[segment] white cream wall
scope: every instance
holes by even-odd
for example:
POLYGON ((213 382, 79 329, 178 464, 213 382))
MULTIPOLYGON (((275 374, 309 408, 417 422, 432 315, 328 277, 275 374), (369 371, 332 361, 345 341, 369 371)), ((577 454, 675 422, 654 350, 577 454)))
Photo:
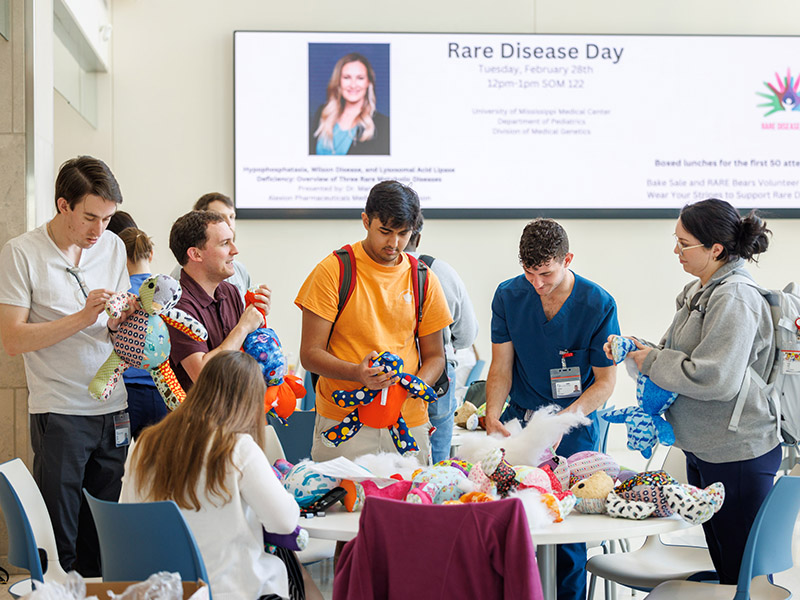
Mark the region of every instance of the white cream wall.
MULTIPOLYGON (((100 127, 95 131, 56 98, 56 164, 79 152, 93 152, 109 161, 121 184, 127 209, 157 242, 155 270, 168 272, 174 263, 167 247, 169 227, 204 191, 233 192, 233 117, 232 32, 237 29, 277 30, 525 32, 544 33, 657 33, 800 34, 800 4, 792 0, 735 1, 727 0, 572 0, 502 0, 491 3, 447 0, 394 3, 357 0, 284 3, 271 0, 216 2, 205 0, 113 0, 112 69, 108 86, 101 86, 100 127)), ((572 240, 575 270, 606 287, 617 298, 623 331, 657 339, 672 318, 674 297, 687 279, 671 250, 672 220, 562 220, 572 240)), ((300 313, 291 303, 303 279, 317 261, 334 248, 362 237, 361 224, 355 221, 240 221, 237 231, 241 258, 257 282, 266 282, 274 289, 271 321, 289 352, 299 349, 300 313)), ((477 343, 481 356, 490 358, 490 300, 497 283, 518 273, 517 244, 525 220, 472 221, 430 220, 426 225, 422 249, 451 263, 459 272, 470 290, 482 327, 477 343)), ((777 288, 790 279, 800 279, 796 260, 800 253, 800 220, 772 220, 773 245, 762 259, 757 275, 762 284, 777 288)), ((633 403, 633 387, 623 372, 613 400, 617 405, 633 403)))

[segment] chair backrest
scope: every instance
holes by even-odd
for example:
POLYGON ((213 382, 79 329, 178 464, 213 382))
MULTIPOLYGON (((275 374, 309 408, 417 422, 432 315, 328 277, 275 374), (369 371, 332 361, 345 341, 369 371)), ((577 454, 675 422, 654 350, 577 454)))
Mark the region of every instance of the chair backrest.
POLYGON ((0 464, 0 473, 4 474, 20 501, 31 528, 38 547, 44 554, 41 563, 46 582, 63 582, 66 578, 66 574, 60 565, 52 523, 42 495, 29 470, 20 458, 16 458, 7 462, 0 464))
POLYGON ((332 600, 371 598, 446 598, 469 597, 489 600, 507 597, 541 599, 542 593, 531 536, 524 507, 518 498, 485 503, 469 503, 454 505, 425 505, 368 496, 361 514, 357 538, 346 545, 337 563, 332 600))
POLYGON ((273 426, 268 424, 269 425, 265 425, 265 436, 266 448, 265 452, 268 459, 272 465, 275 461, 282 458, 285 459, 285 455, 282 448, 281 443, 277 435, 273 426))
POLYGON ((83 489, 96 525, 100 546, 102 576, 105 581, 135 581, 147 579, 151 574, 161 571, 178 572, 184 581, 202 580, 208 584, 209 580, 201 554, 194 537, 179 508, 173 501, 165 501, 142 503, 117 503, 96 499, 83 489))
POLYGON ((662 469, 668 473, 680 483, 688 483, 688 478, 686 468, 686 456, 683 451, 673 445, 668 450, 663 464, 662 469))
POLYGON ((7 525, 9 540, 8 560, 13 565, 29 570, 32 578, 38 581, 44 581, 42 565, 36 541, 32 528, 20 499, 9 480, 4 473, 0 473, 0 503, 7 525))
POLYGON ((598 427, 598 436, 597 441, 593 450, 602 453, 606 453, 610 422, 602 418, 602 415, 614 409, 614 405, 595 410, 595 417, 598 427))
POLYGON ((306 393, 301 402, 300 408, 304 411, 311 411, 315 406, 315 400, 316 394, 311 372, 306 371, 303 380, 303 386, 305 387, 306 393))
POLYGON ((765 499, 755 519, 747 540, 740 570, 735 600, 749 599, 751 582, 754 577, 785 571, 793 566, 792 551, 792 541, 795 523, 800 509, 800 477, 790 476, 780 477, 765 499))
POLYGON ((478 359, 472 368, 464 385, 468 388, 471 383, 480 379, 481 378, 486 361, 482 359, 478 359))
POLYGON ((286 460, 294 464, 305 458, 310 458, 316 413, 312 411, 296 411, 287 418, 287 425, 282 424, 270 414, 268 414, 268 423, 273 426, 282 447, 286 460))

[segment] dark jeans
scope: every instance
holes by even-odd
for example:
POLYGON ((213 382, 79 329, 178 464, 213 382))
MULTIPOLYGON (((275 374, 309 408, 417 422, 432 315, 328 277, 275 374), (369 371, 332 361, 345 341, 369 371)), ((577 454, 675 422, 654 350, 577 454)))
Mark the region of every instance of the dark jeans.
POLYGON ((115 444, 113 414, 93 416, 62 415, 54 413, 30 414, 31 439, 34 456, 33 475, 40 489, 52 521, 60 563, 64 571, 76 570, 85 577, 101 576, 99 545, 93 520, 82 492, 84 487, 94 496, 103 500, 118 501, 128 446, 117 448, 115 444))
POLYGON ((126 383, 126 388, 128 392, 128 410, 130 417, 132 437, 137 440, 140 433, 147 426, 160 422, 169 412, 162 397, 154 385, 150 385, 131 383, 126 383))
POLYGON ((726 463, 711 463, 703 461, 687 451, 687 482, 702 489, 717 481, 722 482, 725 488, 725 498, 722 508, 703 527, 711 558, 722 584, 736 585, 747 539, 754 520, 764 500, 774 484, 774 479, 782 457, 781 445, 761 456, 749 460, 726 463))

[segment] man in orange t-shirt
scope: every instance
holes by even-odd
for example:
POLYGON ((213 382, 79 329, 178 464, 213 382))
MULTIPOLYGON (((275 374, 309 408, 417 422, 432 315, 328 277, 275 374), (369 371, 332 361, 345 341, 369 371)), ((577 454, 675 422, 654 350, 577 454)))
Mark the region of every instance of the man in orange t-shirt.
MULTIPOLYGON (((446 367, 441 331, 453 321, 440 283, 434 274, 428 270, 428 286, 418 330, 419 349, 418 353, 415 335, 417 320, 412 284, 411 261, 402 250, 415 230, 421 227, 422 215, 418 196, 412 189, 396 181, 385 181, 373 186, 361 217, 367 233, 365 239, 353 245, 355 282, 354 290, 338 319, 339 260, 332 254, 322 260, 307 278, 298 293, 295 303, 303 312, 300 358, 305 369, 321 375, 317 385, 316 405, 317 413, 311 457, 314 461, 323 461, 342 456, 353 458, 368 453, 397 451, 388 429, 375 429, 365 426, 351 439, 334 448, 323 444, 321 433, 339 424, 354 409, 337 407, 330 397, 335 390, 351 390, 362 387, 380 391, 398 381, 369 362, 384 350, 398 355, 404 360, 404 371, 415 375, 432 385, 446 367)), ((429 424, 426 402, 410 396, 404 402, 401 413, 419 447, 418 459, 424 464, 430 461, 429 424)))

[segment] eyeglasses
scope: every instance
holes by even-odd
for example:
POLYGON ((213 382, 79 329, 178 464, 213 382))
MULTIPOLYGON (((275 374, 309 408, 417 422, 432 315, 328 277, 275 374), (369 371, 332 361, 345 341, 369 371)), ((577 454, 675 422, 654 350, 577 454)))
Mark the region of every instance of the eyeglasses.
POLYGON ((673 237, 680 256, 683 257, 686 250, 688 250, 705 246, 704 244, 700 244, 685 246, 680 242, 676 234, 673 234, 673 237))
POLYGON ((88 298, 89 291, 87 286, 84 280, 83 275, 79 267, 67 267, 66 271, 75 278, 76 282, 77 282, 84 299, 88 298))

